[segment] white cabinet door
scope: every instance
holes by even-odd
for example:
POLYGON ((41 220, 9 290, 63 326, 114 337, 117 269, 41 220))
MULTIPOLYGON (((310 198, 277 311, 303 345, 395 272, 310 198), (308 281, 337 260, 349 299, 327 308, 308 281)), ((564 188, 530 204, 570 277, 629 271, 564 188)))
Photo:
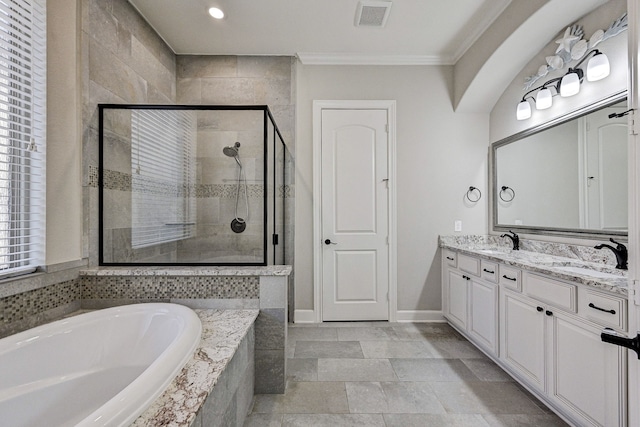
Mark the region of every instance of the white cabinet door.
POLYGON ((545 391, 545 316, 543 307, 528 299, 519 296, 509 291, 504 291, 503 296, 501 323, 501 357, 505 363, 509 365, 513 371, 529 384, 541 391, 545 391))
POLYGON ((446 285, 446 297, 448 301, 447 308, 445 314, 449 321, 464 330, 467 326, 467 301, 468 279, 464 276, 456 271, 452 270, 447 270, 448 278, 446 285))
POLYGON ((482 345, 485 349, 492 354, 497 354, 498 314, 497 306, 498 302, 498 285, 482 282, 474 279, 470 281, 469 292, 469 305, 470 315, 468 329, 470 334, 476 339, 478 344, 482 345))
POLYGON ((551 373, 548 393, 551 398, 579 417, 581 426, 625 426, 626 422, 622 405, 625 392, 625 352, 619 347, 603 343, 600 338, 600 329, 589 323, 563 314, 555 312, 549 319, 551 326, 550 343, 551 373))

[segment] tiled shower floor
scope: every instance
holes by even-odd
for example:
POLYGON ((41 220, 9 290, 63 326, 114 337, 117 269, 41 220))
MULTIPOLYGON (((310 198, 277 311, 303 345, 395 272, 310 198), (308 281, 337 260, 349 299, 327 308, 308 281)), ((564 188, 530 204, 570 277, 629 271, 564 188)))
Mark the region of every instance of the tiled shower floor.
POLYGON ((475 427, 500 426, 566 426, 566 424, 520 386, 464 338, 446 324, 402 324, 382 322, 351 322, 314 325, 288 325, 288 381, 285 395, 256 395, 253 408, 245 423, 244 427, 343 426, 389 427, 436 426, 475 427))

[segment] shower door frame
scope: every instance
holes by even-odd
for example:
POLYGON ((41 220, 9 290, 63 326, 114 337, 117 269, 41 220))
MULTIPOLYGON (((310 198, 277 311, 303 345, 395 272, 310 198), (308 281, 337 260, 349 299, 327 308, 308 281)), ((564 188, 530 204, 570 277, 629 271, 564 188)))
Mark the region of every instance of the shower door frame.
MULTIPOLYGON (((268 159, 269 139, 268 141, 269 124, 273 124, 274 132, 273 139, 274 161, 274 169, 276 161, 275 153, 276 135, 286 149, 286 144, 267 105, 220 105, 150 104, 121 104, 106 103, 98 105, 99 124, 98 129, 99 153, 98 166, 98 266, 235 266, 268 266, 268 200, 269 194, 267 181, 269 172, 268 159), (263 211, 262 262, 184 262, 162 263, 154 262, 104 262, 104 190, 103 186, 104 174, 104 111, 109 109, 120 110, 172 110, 221 111, 263 111, 263 211)), ((276 174, 274 170, 273 207, 274 212, 273 225, 275 234, 277 218, 275 214, 277 189, 275 185, 276 181, 276 174)), ((283 226, 282 235, 278 240, 284 254, 285 230, 283 226)), ((283 198, 282 214, 284 224, 286 211, 283 198)), ((276 258, 276 245, 274 245, 274 261, 276 258)), ((272 235, 272 244, 275 239, 272 235)))

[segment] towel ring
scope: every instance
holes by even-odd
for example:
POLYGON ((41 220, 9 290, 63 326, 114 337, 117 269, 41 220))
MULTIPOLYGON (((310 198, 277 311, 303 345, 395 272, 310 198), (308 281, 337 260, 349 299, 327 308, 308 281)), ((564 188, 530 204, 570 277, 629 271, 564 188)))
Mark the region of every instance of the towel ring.
POLYGON ((465 195, 468 200, 473 203, 477 202, 481 199, 482 195, 481 191, 477 188, 473 186, 470 186, 469 189, 465 195), (473 198, 470 196, 474 194, 474 191, 478 193, 477 197, 473 198))
POLYGON ((511 202, 515 197, 515 191, 510 187, 506 186, 502 186, 500 191, 499 194, 500 199, 504 201, 505 202, 511 202), (507 198, 503 197, 503 193, 505 193, 507 198))

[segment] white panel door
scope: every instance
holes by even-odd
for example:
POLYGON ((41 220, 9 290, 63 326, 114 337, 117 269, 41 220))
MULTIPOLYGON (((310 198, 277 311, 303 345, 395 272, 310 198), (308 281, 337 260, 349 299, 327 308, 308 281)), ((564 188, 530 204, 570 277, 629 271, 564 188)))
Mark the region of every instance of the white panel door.
POLYGON ((322 163, 321 208, 323 245, 322 268, 322 320, 389 320, 388 290, 389 286, 388 203, 388 155, 387 110, 359 110, 325 109, 322 113, 321 159, 322 163))
POLYGON ((620 113, 626 109, 626 103, 601 110, 589 115, 586 124, 586 156, 587 216, 588 220, 587 227, 591 229, 625 230, 628 224, 627 199, 628 195, 627 160, 627 117, 609 118, 609 113, 620 113))

